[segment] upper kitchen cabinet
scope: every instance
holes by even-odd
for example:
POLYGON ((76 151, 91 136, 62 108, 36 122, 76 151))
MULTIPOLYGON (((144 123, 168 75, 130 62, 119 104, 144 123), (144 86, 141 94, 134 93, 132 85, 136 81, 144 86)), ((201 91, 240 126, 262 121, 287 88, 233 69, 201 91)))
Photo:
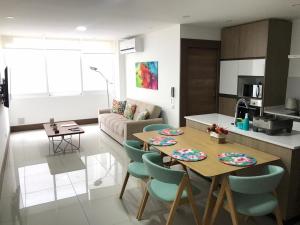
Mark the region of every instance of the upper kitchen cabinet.
MULTIPOLYGON (((273 40, 277 38, 278 32, 286 32, 286 28, 291 27, 291 22, 283 20, 275 19, 269 19, 240 25, 232 27, 227 27, 222 29, 221 38, 222 42, 221 55, 221 59, 226 60, 231 59, 238 59, 261 58, 267 58, 268 56, 270 47, 275 47, 270 45, 273 40), (285 24, 282 26, 277 26, 278 23, 285 24)), ((283 34, 287 36, 291 34, 283 34)))
POLYGON ((225 28, 222 30, 221 37, 222 42, 221 43, 221 59, 235 59, 239 57, 239 43, 240 27, 238 26, 234 27, 231 27, 225 28))
POLYGON ((268 19, 263 21, 255 22, 256 23, 251 23, 239 26, 239 32, 240 30, 239 37, 239 51, 238 58, 255 58, 266 57, 267 53, 268 37, 268 28, 269 23, 268 19))

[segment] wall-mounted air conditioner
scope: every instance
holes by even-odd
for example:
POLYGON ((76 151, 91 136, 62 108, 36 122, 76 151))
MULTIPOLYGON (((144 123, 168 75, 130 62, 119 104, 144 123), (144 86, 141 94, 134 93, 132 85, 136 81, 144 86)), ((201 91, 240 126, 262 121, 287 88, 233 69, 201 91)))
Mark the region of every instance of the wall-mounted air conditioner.
POLYGON ((140 38, 135 37, 137 38, 134 38, 123 40, 120 41, 120 53, 123 54, 138 52, 142 52, 143 50, 143 42, 142 38, 138 37, 140 38))

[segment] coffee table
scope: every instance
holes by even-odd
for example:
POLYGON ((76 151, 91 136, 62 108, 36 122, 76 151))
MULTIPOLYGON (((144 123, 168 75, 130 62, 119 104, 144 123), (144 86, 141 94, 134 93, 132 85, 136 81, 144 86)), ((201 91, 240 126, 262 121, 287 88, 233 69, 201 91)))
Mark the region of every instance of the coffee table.
POLYGON ((50 156, 51 147, 54 154, 57 153, 61 152, 65 153, 66 149, 67 150, 68 146, 71 146, 72 151, 76 150, 80 151, 80 135, 84 133, 83 129, 79 127, 77 123, 73 121, 67 121, 63 122, 57 122, 56 124, 59 132, 55 133, 51 124, 49 123, 43 124, 43 126, 49 141, 49 154, 50 156), (78 135, 78 140, 77 144, 73 142, 73 135, 78 135), (64 146, 62 145, 65 144, 64 146))

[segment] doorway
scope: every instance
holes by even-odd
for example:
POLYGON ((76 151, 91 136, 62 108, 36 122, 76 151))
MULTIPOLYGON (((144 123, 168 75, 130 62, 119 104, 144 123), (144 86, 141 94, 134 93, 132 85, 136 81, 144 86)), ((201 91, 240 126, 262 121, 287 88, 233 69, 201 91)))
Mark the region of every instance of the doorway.
POLYGON ((218 111, 218 100, 219 78, 220 47, 222 42, 218 41, 200 40, 190 39, 181 39, 181 65, 180 88, 180 125, 185 127, 185 116, 210 113, 214 113, 218 111))

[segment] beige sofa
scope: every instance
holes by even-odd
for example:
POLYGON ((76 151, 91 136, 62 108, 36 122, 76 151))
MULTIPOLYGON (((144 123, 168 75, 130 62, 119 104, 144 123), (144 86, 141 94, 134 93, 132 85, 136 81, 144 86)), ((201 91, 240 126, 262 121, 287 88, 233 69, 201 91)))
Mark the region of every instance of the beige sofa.
POLYGON ((131 99, 127 99, 127 102, 137 105, 136 111, 132 120, 126 118, 122 115, 116 113, 112 113, 110 109, 105 109, 99 110, 98 121, 101 131, 102 130, 113 138, 117 141, 122 144, 124 140, 131 139, 137 139, 131 134, 141 132, 146 125, 152 124, 163 123, 163 119, 159 117, 161 113, 161 108, 158 106, 143 102, 131 99), (150 114, 150 118, 146 120, 141 120, 137 121, 136 119, 139 113, 144 111, 147 109, 150 114))

